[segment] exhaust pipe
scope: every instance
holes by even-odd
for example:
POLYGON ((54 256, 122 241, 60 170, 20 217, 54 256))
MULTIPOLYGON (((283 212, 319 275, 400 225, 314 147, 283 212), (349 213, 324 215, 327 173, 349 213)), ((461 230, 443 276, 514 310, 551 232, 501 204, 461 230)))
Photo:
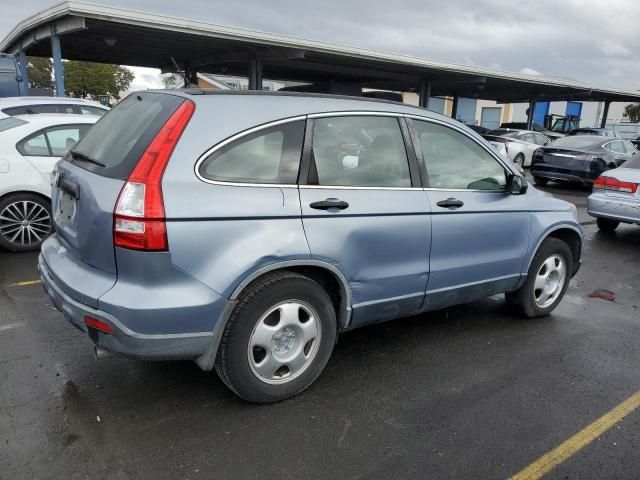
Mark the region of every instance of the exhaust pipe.
POLYGON ((105 358, 107 358, 113 355, 112 353, 100 347, 96 346, 94 348, 94 355, 97 361, 105 358))

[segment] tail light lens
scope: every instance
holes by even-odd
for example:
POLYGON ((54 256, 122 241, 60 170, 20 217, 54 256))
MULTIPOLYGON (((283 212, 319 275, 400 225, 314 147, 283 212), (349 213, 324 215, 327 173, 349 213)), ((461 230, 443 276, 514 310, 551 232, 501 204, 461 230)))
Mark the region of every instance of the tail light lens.
POLYGON ((594 184, 594 188, 596 188, 626 193, 636 193, 638 189, 638 184, 631 182, 624 182, 617 179, 613 177, 605 176, 600 176, 595 180, 594 184))
POLYGON ((195 104, 189 100, 185 100, 160 129, 143 154, 127 180, 120 193, 114 211, 114 245, 123 248, 148 251, 164 251, 168 249, 165 216, 161 185, 161 181, 168 162, 178 141, 195 110, 195 104))

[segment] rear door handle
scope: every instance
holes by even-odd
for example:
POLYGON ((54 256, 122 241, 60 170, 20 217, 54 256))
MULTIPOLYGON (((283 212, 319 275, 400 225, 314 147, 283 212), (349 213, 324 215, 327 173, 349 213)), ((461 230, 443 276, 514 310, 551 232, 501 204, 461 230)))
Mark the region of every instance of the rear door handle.
POLYGON ((457 199, 450 197, 451 198, 437 202, 437 206, 445 208, 456 209, 461 207, 465 204, 463 202, 457 199))
POLYGON ((342 210, 347 208, 350 206, 347 202, 332 198, 321 201, 312 202, 309 206, 314 209, 324 210, 328 210, 333 209, 342 210))

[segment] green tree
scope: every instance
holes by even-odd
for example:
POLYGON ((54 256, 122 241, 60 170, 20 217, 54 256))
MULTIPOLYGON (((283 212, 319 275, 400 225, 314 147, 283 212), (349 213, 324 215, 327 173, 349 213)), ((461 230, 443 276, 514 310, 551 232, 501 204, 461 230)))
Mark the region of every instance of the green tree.
POLYGON ((633 123, 637 123, 640 122, 640 104, 630 104, 626 106, 625 105, 624 114, 627 118, 628 116, 629 121, 633 123))
POLYGON ((30 87, 35 88, 53 89, 54 85, 53 78, 53 64, 51 58, 35 57, 27 57, 28 67, 27 66, 28 74, 28 78, 30 87))
POLYGON ((98 95, 106 95, 116 99, 120 99, 120 92, 127 90, 136 76, 128 69, 118 65, 97 63, 80 61, 65 61, 64 66, 65 90, 69 95, 82 98, 90 97, 95 99, 98 95))

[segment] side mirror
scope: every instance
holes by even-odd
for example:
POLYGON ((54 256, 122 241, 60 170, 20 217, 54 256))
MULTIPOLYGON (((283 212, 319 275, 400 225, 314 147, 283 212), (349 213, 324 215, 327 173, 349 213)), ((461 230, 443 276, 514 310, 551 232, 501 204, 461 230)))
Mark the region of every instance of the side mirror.
POLYGON ((525 177, 520 175, 510 174, 507 181, 507 193, 514 195, 521 195, 526 193, 528 188, 528 183, 525 177))

